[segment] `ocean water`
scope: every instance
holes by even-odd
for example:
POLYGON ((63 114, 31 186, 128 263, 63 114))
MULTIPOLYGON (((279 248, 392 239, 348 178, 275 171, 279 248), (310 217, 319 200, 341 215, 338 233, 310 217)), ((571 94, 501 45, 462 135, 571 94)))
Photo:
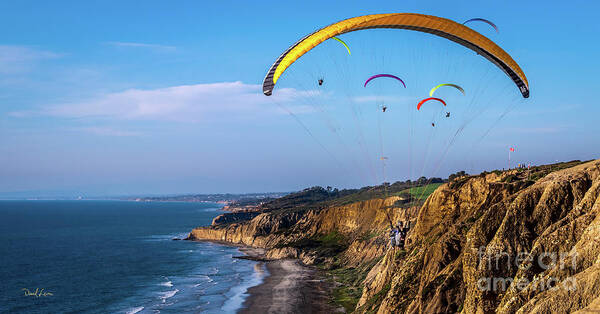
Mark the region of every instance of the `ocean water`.
POLYGON ((266 271, 260 263, 231 258, 243 254, 236 248, 206 242, 172 241, 174 237, 184 238, 193 227, 209 224, 218 213, 218 205, 199 203, 103 201, 0 201, 0 313, 15 313, 234 313, 240 308, 246 296, 247 288, 261 283, 266 271), (26 288, 33 294, 38 288, 38 294, 26 296, 26 288))

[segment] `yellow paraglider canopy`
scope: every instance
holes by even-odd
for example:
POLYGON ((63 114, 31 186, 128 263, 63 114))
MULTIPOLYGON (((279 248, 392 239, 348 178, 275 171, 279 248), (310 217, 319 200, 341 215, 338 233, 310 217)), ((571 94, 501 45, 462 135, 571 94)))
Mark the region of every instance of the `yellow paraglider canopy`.
POLYGON ((332 24, 304 37, 289 48, 278 58, 268 71, 263 83, 263 93, 267 96, 271 95, 276 83, 285 70, 294 62, 306 53, 327 39, 346 33, 365 29, 378 28, 389 28, 404 29, 430 33, 450 40, 460 44, 478 53, 493 63, 506 73, 516 84, 525 99, 529 96, 529 88, 527 78, 519 66, 509 54, 485 36, 461 24, 448 19, 428 15, 408 13, 392 13, 390 14, 378 14, 361 16, 348 19, 332 24))

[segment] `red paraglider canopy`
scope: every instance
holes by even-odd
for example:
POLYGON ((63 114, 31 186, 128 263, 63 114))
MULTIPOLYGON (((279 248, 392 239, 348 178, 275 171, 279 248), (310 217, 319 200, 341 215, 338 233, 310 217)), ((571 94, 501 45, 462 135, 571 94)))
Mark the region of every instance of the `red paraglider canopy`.
POLYGON ((430 97, 431 98, 427 98, 420 101, 417 106, 417 109, 420 110, 421 106, 426 102, 431 100, 435 100, 441 102, 445 107, 446 105, 446 104, 442 99, 438 98, 430 97))

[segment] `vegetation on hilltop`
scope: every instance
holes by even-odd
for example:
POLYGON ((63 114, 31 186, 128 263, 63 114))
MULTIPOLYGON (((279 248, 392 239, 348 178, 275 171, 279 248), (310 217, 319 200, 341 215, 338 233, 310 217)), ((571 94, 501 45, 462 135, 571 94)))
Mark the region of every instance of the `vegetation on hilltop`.
POLYGON ((440 178, 429 178, 423 177, 415 181, 398 181, 392 184, 386 183, 375 186, 369 186, 358 189, 340 189, 329 187, 325 188, 318 186, 308 188, 298 192, 289 194, 280 198, 269 201, 259 207, 264 211, 287 211, 291 210, 295 211, 313 209, 320 209, 332 206, 341 206, 361 201, 380 198, 381 199, 395 195, 405 195, 407 199, 411 199, 419 201, 423 200, 441 184, 446 181, 440 178), (430 187, 423 191, 424 186, 430 187))

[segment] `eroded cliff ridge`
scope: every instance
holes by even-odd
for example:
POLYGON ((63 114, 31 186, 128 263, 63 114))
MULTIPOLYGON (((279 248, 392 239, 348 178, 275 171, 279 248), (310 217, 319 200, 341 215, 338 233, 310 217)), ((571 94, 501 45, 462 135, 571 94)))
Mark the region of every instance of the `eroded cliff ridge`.
MULTIPOLYGON (((189 239, 226 241, 265 248, 269 258, 297 258, 306 264, 326 269, 340 285, 334 298, 349 311, 384 313, 565 313, 598 309, 600 300, 600 161, 574 162, 461 177, 441 185, 422 202, 416 197, 406 200, 406 191, 384 193, 368 199, 345 196, 346 201, 326 201, 317 206, 293 206, 283 209, 270 208, 249 221, 197 228, 190 233, 189 239), (404 249, 390 248, 387 236, 391 223, 400 220, 413 222, 404 249)), ((424 197, 430 193, 417 193, 424 197)))

